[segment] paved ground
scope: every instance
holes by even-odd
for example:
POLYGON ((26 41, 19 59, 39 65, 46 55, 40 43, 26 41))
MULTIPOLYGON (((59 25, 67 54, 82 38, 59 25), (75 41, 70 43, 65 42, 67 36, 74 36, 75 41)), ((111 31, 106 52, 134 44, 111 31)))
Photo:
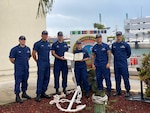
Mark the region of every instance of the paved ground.
MULTIPOLYGON (((15 101, 15 97, 13 89, 14 89, 14 76, 12 75, 3 75, 5 76, 0 76, 0 105, 1 105, 13 102, 15 101)), ((36 91, 36 86, 37 76, 36 72, 30 72, 30 75, 28 83, 29 85, 27 93, 33 98, 37 95, 35 93, 36 91)), ((137 77, 131 77, 130 81, 131 85, 131 89, 133 89, 130 91, 139 92, 140 92, 140 83, 138 79, 137 81, 137 77)), ((51 94, 55 92, 54 87, 53 89, 54 85, 54 78, 52 70, 51 72, 50 83, 48 87, 47 94, 51 94)), ((67 90, 75 88, 75 85, 73 81, 72 80, 72 76, 73 76, 72 72, 69 72, 68 77, 68 85, 67 89, 69 89, 67 90)), ((112 74, 111 80, 112 82, 112 88, 115 88, 115 81, 113 76, 113 72, 112 74)), ((122 81, 122 89, 124 89, 124 86, 122 81)), ((60 86, 61 84, 61 79, 60 81, 60 86)), ((62 88, 59 90, 62 91, 62 88)), ((104 83, 105 85, 105 80, 104 83)))
MULTIPOLYGON (((10 103, 15 101, 14 88, 14 76, 12 75, 7 75, 3 76, 0 76, 0 105, 7 104, 5 103, 10 103)), ((33 99, 36 96, 35 91, 36 93, 36 88, 37 76, 36 72, 31 72, 30 75, 28 82, 28 86, 29 84, 27 92, 33 99)), ((55 92, 55 91, 53 87, 54 87, 54 79, 53 79, 54 77, 52 71, 51 74, 50 81, 47 92, 45 93, 50 94, 55 92)), ((72 74, 73 73, 69 72, 68 79, 68 88, 66 89, 71 89, 75 88, 75 85, 72 80, 72 74)), ((61 80, 60 81, 60 87, 61 85, 61 80)), ((62 89, 63 88, 60 88, 60 92, 62 89)), ((61 79, 61 77, 59 78, 61 79)))

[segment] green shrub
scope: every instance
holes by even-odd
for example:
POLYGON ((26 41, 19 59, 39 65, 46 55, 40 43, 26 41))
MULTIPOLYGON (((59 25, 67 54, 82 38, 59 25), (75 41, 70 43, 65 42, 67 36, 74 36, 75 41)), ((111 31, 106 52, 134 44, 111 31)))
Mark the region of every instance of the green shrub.
POLYGON ((145 85, 146 83, 146 88, 145 95, 146 97, 150 97, 150 52, 147 54, 143 54, 142 65, 141 69, 140 67, 139 75, 141 80, 144 81, 145 85))

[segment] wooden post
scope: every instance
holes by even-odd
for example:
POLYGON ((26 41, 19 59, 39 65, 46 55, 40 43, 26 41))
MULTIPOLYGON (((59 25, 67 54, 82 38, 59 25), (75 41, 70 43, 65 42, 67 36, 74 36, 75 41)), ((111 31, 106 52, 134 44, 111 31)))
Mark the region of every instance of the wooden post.
MULTIPOLYGON (((106 109, 105 111, 105 102, 102 104, 100 104, 94 103, 94 113, 105 113, 106 109)), ((95 94, 95 96, 97 96, 104 97, 105 95, 104 91, 102 90, 97 90, 95 94)))

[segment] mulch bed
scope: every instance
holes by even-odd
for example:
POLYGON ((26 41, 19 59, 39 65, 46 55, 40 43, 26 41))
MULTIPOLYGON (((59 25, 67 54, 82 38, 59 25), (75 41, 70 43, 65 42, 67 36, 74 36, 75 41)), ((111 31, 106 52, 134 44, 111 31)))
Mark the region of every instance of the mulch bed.
MULTIPOLYGON (((33 99, 29 100, 23 100, 25 101, 21 104, 17 103, 12 103, 5 105, 1 105, 0 108, 0 113, 65 113, 61 111, 54 105, 50 105, 49 103, 53 98, 49 99, 42 99, 41 102, 37 102, 33 99)), ((106 113, 150 113, 150 103, 147 103, 135 101, 130 101, 126 100, 123 92, 122 96, 116 96, 118 97, 111 96, 109 99, 108 104, 106 108, 106 113)), ((77 113, 94 113, 94 105, 91 98, 93 93, 91 91, 90 96, 91 97, 87 99, 84 95, 82 98, 82 104, 86 104, 86 108, 79 112, 77 113)), ((68 104, 69 103, 65 103, 61 104, 63 108, 67 108, 68 104)), ((67 99, 71 99, 71 98, 73 95, 74 94, 69 94, 67 97, 67 99)), ((131 94, 134 95, 134 93, 131 94)), ((73 105, 74 107, 76 106, 74 105, 73 105)))

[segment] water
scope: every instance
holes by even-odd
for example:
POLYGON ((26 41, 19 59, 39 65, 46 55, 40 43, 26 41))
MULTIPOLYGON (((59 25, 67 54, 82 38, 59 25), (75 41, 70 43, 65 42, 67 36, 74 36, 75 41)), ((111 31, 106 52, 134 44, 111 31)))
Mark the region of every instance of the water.
POLYGON ((145 53, 146 54, 148 54, 150 50, 150 49, 131 49, 131 56, 140 56, 145 53))

